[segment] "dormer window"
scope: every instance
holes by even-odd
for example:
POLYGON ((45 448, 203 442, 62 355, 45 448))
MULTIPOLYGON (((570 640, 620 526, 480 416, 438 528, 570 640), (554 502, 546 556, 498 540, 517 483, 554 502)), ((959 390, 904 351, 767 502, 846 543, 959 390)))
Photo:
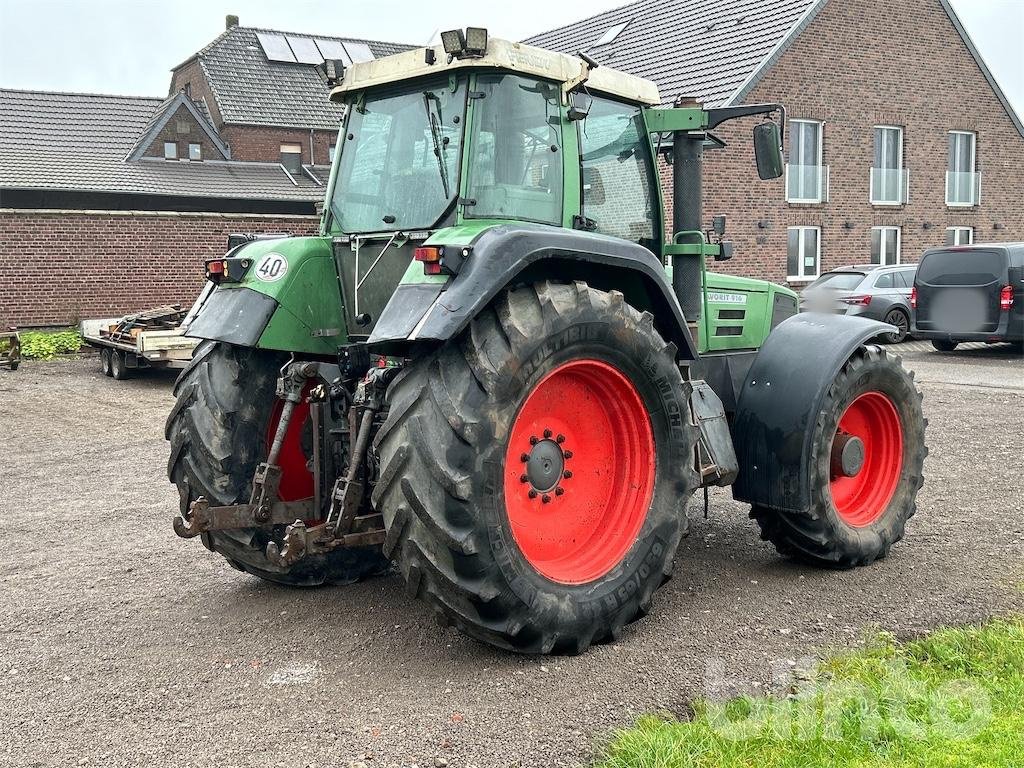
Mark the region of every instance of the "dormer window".
POLYGON ((178 159, 178 153, 177 144, 174 142, 164 142, 164 159, 169 160, 174 160, 178 159))
POLYGON ((197 143, 189 143, 189 161, 201 161, 202 159, 201 145, 197 143))

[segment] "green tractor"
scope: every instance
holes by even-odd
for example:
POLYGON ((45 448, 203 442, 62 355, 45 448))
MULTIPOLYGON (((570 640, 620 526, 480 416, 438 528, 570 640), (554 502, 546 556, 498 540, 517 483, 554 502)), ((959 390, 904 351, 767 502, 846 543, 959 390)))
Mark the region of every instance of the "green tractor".
POLYGON ((781 175, 784 111, 778 104, 707 109, 684 102, 663 110, 656 85, 579 58, 494 39, 472 28, 443 34, 442 45, 348 67, 325 61, 332 99, 346 106, 318 236, 233 242, 225 256, 206 262, 209 284, 187 334, 202 339, 180 380, 165 432, 172 446, 168 473, 180 492, 179 536, 196 537, 238 569, 284 585, 347 583, 398 566, 411 594, 424 600, 442 621, 483 642, 524 653, 575 653, 612 638, 645 613, 670 573, 695 489, 728 485, 778 551, 814 564, 844 569, 884 558, 914 512, 925 453, 921 395, 900 362, 870 342, 890 327, 846 316, 798 314, 795 294, 781 286, 706 271, 706 261, 730 258, 722 216, 705 223, 702 212, 702 156, 716 126, 734 118, 763 115, 752 136, 761 179, 781 175), (658 168, 659 152, 673 165, 673 231, 665 232, 658 168))

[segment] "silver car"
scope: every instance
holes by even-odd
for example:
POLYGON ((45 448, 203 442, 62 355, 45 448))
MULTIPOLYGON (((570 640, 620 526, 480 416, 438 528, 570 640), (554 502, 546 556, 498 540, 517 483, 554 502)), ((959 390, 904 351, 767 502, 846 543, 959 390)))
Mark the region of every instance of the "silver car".
POLYGON ((897 328, 895 333, 884 334, 881 338, 888 343, 899 343, 906 339, 910 329, 911 307, 910 298, 918 265, 897 265, 889 266, 867 265, 842 267, 825 273, 802 291, 800 301, 800 311, 818 311, 864 317, 885 322, 897 328))

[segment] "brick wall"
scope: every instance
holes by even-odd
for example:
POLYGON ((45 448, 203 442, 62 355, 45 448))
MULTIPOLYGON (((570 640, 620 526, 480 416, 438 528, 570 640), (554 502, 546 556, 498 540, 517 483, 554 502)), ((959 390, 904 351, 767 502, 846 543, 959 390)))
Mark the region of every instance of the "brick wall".
POLYGON ((223 122, 215 99, 197 58, 194 58, 173 72, 168 96, 183 90, 187 90, 194 101, 204 100, 209 111, 214 125, 219 128, 223 122))
POLYGON ((280 154, 280 145, 285 143, 296 144, 302 146, 303 164, 328 165, 329 146, 337 141, 337 131, 314 130, 313 135, 313 161, 310 160, 310 131, 306 129, 297 129, 228 125, 223 125, 220 132, 222 139, 230 145, 232 159, 249 161, 276 162, 280 154))
POLYGON ((199 144, 201 148, 201 160, 222 160, 226 159, 186 107, 182 104, 155 138, 146 152, 145 156, 164 158, 164 142, 174 142, 177 146, 177 155, 179 159, 189 159, 189 144, 199 144))
POLYGON ((132 212, 47 211, 0 209, 0 328, 75 324, 82 318, 116 316, 169 303, 191 304, 202 285, 202 260, 224 253, 229 232, 288 232, 292 234, 314 234, 318 225, 314 217, 132 212))
MULTIPOLYGON (((808 206, 786 204, 783 179, 763 183, 757 178, 752 149, 752 130, 758 119, 734 121, 714 131, 729 143, 728 149, 709 151, 705 157, 705 218, 721 212, 729 215, 727 238, 737 245, 734 260, 716 267, 722 271, 785 282, 788 226, 820 226, 822 271, 844 264, 869 262, 872 226, 901 226, 903 262, 915 262, 926 248, 944 244, 946 226, 974 226, 976 242, 1024 240, 1024 207, 1019 202, 1024 183, 1024 142, 937 0, 831 0, 744 101, 750 103, 782 101, 792 117, 824 120, 824 164, 831 166, 831 202, 808 206), (871 206, 869 199, 869 168, 874 164, 874 125, 904 127, 904 165, 910 172, 910 202, 897 208, 871 206), (948 208, 944 202, 949 130, 977 131, 977 167, 983 176, 981 205, 970 209, 948 208)), ((671 173, 664 173, 662 186, 671 204, 671 173)))

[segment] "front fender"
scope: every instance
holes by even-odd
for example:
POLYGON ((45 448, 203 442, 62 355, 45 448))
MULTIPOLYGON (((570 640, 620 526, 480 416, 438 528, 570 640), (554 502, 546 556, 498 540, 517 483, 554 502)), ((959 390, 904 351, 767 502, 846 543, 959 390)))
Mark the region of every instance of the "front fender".
POLYGON ((739 462, 739 474, 733 486, 734 499, 750 503, 796 513, 806 511, 811 504, 810 461, 815 422, 829 387, 844 365, 861 345, 880 334, 892 331, 892 327, 879 322, 842 315, 807 313, 789 318, 777 326, 756 355, 742 386, 732 427, 732 434, 739 462))
POLYGON ((217 340, 239 345, 292 352, 333 355, 339 346, 348 340, 330 237, 298 237, 275 240, 257 240, 231 252, 231 257, 246 257, 252 264, 238 282, 222 282, 208 297, 187 330, 186 336, 217 340), (283 273, 267 279, 258 274, 257 267, 263 258, 278 254, 288 264, 283 273))
POLYGON ((661 261, 649 250, 637 244, 597 234, 541 225, 518 224, 495 226, 485 230, 472 241, 469 254, 455 278, 446 284, 426 283, 400 285, 379 318, 368 343, 383 349, 403 342, 446 341, 460 334, 473 318, 491 302, 498 293, 513 283, 526 270, 539 262, 559 263, 558 269, 545 270, 542 266, 530 273, 566 279, 586 279, 587 270, 601 269, 605 275, 621 273, 624 278, 637 277, 642 283, 658 328, 666 339, 676 343, 681 359, 696 359, 696 351, 661 261))

